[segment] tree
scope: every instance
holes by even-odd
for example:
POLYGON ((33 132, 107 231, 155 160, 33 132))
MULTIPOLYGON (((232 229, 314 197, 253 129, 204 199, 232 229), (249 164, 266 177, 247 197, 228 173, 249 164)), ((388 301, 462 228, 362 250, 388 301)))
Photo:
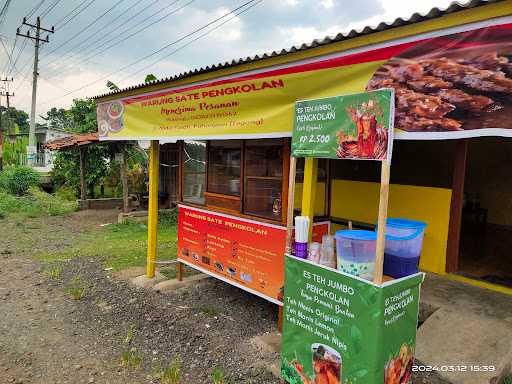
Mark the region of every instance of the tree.
POLYGON ((73 124, 72 119, 70 112, 62 108, 58 109, 54 107, 47 111, 46 116, 40 116, 46 123, 49 128, 65 130, 69 130, 73 124))
MULTIPOLYGON (((70 109, 63 112, 57 112, 57 116, 65 116, 69 121, 69 130, 78 134, 96 132, 97 128, 96 105, 93 99, 75 99, 70 109)), ((80 185, 79 156, 79 149, 68 151, 59 151, 55 157, 53 174, 54 180, 58 185, 66 185, 72 187, 79 195, 80 185)), ((106 144, 90 145, 87 149, 86 172, 86 183, 89 191, 93 191, 94 187, 107 175, 112 154, 106 144)))
MULTIPOLYGON (((109 80, 106 83, 107 88, 111 91, 114 92, 119 91, 120 89, 118 85, 109 80)), ((158 80, 158 78, 153 74, 147 74, 144 81, 146 83, 150 83, 150 82, 158 80)))
POLYGON ((157 79, 157 77, 153 74, 149 74, 147 75, 146 76, 144 82, 147 83, 154 81, 158 80, 157 79))
POLYGON ((1 105, 0 108, 2 119, 2 127, 6 127, 6 121, 10 120, 14 123, 19 127, 20 133, 28 133, 29 129, 29 116, 25 111, 19 110, 11 106, 7 112, 7 107, 1 105))

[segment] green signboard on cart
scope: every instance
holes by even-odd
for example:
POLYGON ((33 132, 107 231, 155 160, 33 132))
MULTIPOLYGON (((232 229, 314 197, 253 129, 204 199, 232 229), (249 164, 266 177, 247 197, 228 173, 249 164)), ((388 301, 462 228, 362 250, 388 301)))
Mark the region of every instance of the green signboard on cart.
POLYGON ((292 138, 292 156, 297 157, 312 157, 321 158, 346 159, 391 160, 393 136, 394 106, 394 90, 386 88, 369 92, 318 99, 300 101, 296 102, 294 128, 292 138))
POLYGON ((419 306, 420 286, 425 276, 421 273, 391 281, 379 286, 365 280, 291 256, 285 256, 285 283, 281 375, 287 384, 401 384, 410 382, 414 357, 419 306))

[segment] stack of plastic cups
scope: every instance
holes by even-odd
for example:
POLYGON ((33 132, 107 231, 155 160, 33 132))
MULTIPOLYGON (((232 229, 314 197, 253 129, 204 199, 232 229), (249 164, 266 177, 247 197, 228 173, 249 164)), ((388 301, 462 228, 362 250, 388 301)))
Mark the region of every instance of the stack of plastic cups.
POLYGON ((336 269, 336 257, 334 251, 334 237, 330 235, 323 235, 322 240, 319 264, 331 268, 336 269))

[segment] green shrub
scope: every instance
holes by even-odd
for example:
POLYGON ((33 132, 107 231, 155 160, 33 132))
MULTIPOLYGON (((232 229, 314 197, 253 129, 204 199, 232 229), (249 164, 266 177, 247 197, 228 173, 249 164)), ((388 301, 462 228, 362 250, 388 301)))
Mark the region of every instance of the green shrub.
POLYGON ((178 218, 178 210, 176 207, 176 209, 161 211, 159 213, 159 223, 165 225, 173 225, 177 224, 178 218))
POLYGON ((55 195, 49 194, 35 187, 31 187, 29 190, 29 195, 34 198, 42 213, 47 215, 54 216, 62 215, 70 213, 77 209, 77 205, 76 201, 71 201, 65 200, 55 195))
POLYGON ((55 196, 61 199, 62 200, 69 201, 73 201, 77 200, 77 198, 76 191, 70 186, 62 185, 64 186, 59 187, 55 193, 55 196))
POLYGON ((76 201, 70 201, 64 200, 54 195, 49 194, 36 187, 30 187, 27 193, 22 196, 16 196, 0 190, 0 219, 12 215, 17 215, 23 217, 28 217, 33 218, 47 215, 51 216, 62 215, 70 213, 77 209, 77 205, 76 201))
POLYGON ((32 169, 28 167, 6 167, 0 174, 0 187, 13 195, 21 196, 27 193, 30 187, 39 185, 40 180, 40 176, 37 172, 32 169))

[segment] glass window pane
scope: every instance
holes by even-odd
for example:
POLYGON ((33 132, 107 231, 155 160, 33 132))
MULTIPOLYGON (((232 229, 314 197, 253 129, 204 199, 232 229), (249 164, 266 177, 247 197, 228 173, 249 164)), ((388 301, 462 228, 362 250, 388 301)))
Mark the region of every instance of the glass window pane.
POLYGON ((241 155, 241 141, 237 140, 231 140, 229 141, 211 141, 209 145, 208 156, 208 192, 230 195, 240 196, 241 155))
POLYGON ((245 148, 245 179, 244 202, 244 212, 250 214, 281 221, 282 201, 283 154, 283 143, 282 139, 267 139, 265 140, 252 140, 246 141, 245 148))
POLYGON ((206 180, 206 142, 196 141, 186 141, 184 144, 183 163, 184 161, 183 172, 184 170, 183 201, 198 204, 204 204, 205 201, 204 196, 206 180))

